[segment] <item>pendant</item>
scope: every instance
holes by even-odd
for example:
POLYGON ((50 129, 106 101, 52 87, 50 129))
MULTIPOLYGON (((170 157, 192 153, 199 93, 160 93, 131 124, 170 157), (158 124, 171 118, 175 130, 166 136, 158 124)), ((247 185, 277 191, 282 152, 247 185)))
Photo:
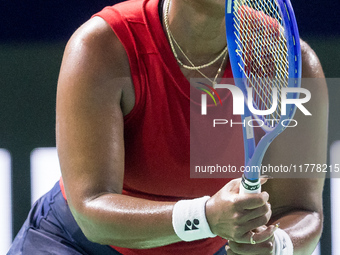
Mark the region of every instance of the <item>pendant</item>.
MULTIPOLYGON (((213 81, 212 84, 212 88, 215 89, 215 85, 217 84, 216 81, 213 81)), ((213 97, 215 95, 213 90, 212 93, 213 97)))

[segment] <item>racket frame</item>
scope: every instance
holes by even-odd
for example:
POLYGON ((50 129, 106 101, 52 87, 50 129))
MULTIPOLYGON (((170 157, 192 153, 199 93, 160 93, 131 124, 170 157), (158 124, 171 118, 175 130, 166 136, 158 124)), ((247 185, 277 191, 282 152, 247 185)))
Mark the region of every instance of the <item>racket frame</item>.
MULTIPOLYGON (((240 188, 240 193, 257 193, 261 192, 260 179, 260 167, 266 151, 270 144, 286 127, 289 123, 289 120, 293 118, 296 110, 296 106, 291 104, 287 104, 286 109, 286 115, 281 115, 280 123, 273 128, 263 128, 265 134, 255 146, 255 138, 253 134, 253 128, 244 122, 250 118, 259 119, 259 116, 253 115, 249 110, 247 103, 247 91, 243 79, 247 79, 243 72, 239 67, 239 63, 243 63, 237 53, 238 46, 235 39, 237 36, 234 26, 234 17, 233 13, 235 0, 226 0, 225 15, 227 41, 230 59, 233 75, 235 79, 235 85, 240 88, 245 96, 245 111, 241 118, 243 124, 243 131, 245 166, 257 166, 258 171, 244 172, 240 188), (282 121, 287 121, 287 125, 282 125, 282 121)), ((275 0, 279 8, 280 13, 282 17, 287 45, 289 66, 288 69, 288 87, 294 87, 299 88, 301 85, 301 54, 299 34, 294 12, 291 4, 289 0, 275 0)), ((299 93, 290 93, 285 96, 290 99, 295 99, 299 97, 299 93)))

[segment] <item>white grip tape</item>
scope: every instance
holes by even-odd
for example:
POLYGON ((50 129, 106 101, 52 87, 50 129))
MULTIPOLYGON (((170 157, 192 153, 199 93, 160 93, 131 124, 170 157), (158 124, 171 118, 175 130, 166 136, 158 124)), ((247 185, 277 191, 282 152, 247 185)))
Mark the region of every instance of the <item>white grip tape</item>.
POLYGON ((216 235, 212 233, 206 218, 205 207, 207 200, 211 197, 207 196, 190 200, 181 200, 177 202, 174 206, 172 214, 172 224, 175 232, 180 239, 187 242, 212 237, 216 237, 216 235))
POLYGON ((241 181, 239 193, 241 194, 245 194, 256 193, 256 194, 261 193, 261 183, 259 179, 256 183, 254 183, 249 181, 244 178, 242 178, 242 181, 241 181))
POLYGON ((293 244, 289 236, 285 231, 281 229, 277 229, 274 233, 275 241, 275 255, 293 255, 293 244))

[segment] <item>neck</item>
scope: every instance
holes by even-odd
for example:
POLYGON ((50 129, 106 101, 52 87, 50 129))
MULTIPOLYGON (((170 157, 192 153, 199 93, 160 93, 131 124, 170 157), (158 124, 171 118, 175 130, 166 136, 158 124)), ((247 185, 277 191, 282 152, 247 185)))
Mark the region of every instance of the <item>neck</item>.
POLYGON ((207 61, 207 58, 212 58, 218 55, 223 50, 226 45, 224 10, 224 1, 216 0, 165 0, 164 8, 164 12, 167 5, 167 1, 171 1, 168 13, 169 26, 172 33, 186 54, 191 58, 196 60, 195 63, 203 62, 207 61))

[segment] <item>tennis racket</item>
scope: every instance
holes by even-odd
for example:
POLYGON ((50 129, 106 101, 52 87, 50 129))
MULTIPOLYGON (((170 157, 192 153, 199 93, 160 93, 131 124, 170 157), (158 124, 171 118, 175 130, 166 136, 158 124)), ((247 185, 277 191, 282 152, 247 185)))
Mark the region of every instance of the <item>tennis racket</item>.
MULTIPOLYGON (((243 123, 243 134, 245 157, 245 170, 243 174, 239 193, 257 193, 261 192, 260 177, 262 159, 270 143, 283 131, 295 114, 296 106, 292 104, 287 104, 285 116, 281 114, 281 92, 283 88, 300 88, 301 79, 301 54, 298 30, 293 10, 289 0, 226 0, 226 27, 228 48, 232 70, 236 86, 242 90, 245 100, 244 115, 240 116, 243 123), (264 135, 259 141, 255 141, 254 132, 254 122, 263 129, 264 135), (272 105, 277 106, 273 112, 272 105), (266 111, 271 114, 262 114, 266 111)), ((287 93, 285 98, 294 99, 299 97, 299 93, 287 93)))

